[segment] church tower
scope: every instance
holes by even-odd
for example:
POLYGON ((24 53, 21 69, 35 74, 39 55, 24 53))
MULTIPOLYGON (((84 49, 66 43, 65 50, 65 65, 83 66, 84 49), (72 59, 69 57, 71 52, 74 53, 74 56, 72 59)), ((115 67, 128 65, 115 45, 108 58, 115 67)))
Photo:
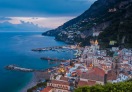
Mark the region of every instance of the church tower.
POLYGON ((98 45, 98 41, 96 39, 95 43, 96 47, 98 45))
POLYGON ((93 41, 95 40, 90 40, 91 48, 90 46, 90 51, 94 53, 97 51, 95 50, 99 50, 98 40, 97 42, 97 40, 93 41))
POLYGON ((97 39, 96 41, 95 39, 95 49, 98 50, 99 49, 99 45, 97 44, 99 44, 97 39))

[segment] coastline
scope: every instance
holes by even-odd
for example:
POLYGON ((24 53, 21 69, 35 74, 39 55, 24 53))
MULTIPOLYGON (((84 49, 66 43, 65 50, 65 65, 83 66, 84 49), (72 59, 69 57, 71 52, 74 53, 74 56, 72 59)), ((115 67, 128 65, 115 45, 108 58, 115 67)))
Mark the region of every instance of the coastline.
MULTIPOLYGON (((11 63, 19 66, 20 65, 24 67, 29 67, 39 69, 45 69, 53 66, 52 64, 48 65, 47 61, 43 61, 40 59, 41 53, 35 53, 30 51, 32 47, 33 48, 41 47, 58 46, 62 46, 66 45, 65 43, 57 41, 54 40, 54 37, 41 37, 35 36, 39 34, 37 33, 16 33, 12 32, 14 33, 2 33, 1 36, 1 42, 2 46, 0 48, 3 52, 2 54, 1 52, 1 58, 0 60, 3 61, 2 57, 3 59, 4 57, 4 62, 0 66, 2 69, 0 76, 1 76, 1 86, 0 90, 3 92, 6 88, 6 92, 27 92, 26 90, 31 87, 37 84, 40 81, 36 81, 36 79, 34 73, 24 73, 26 72, 19 73, 19 71, 10 72, 10 71, 3 69, 5 66, 6 65, 11 64, 11 63), (7 77, 9 80, 8 79, 9 84, 5 83, 6 80, 7 82, 7 77), (43 44, 43 42, 50 42, 47 44, 43 44), (23 48, 23 44, 25 45, 23 48), (3 39, 7 38, 6 39, 6 40, 3 39), (13 44, 13 45, 11 44, 12 42, 13 44), (7 44, 6 46, 4 45, 7 44), (21 61, 22 59, 22 63, 21 61), (22 48, 24 49, 21 49, 22 48), (19 61, 21 62, 18 62, 19 61)), ((60 58, 64 57, 65 58, 71 58, 71 56, 69 52, 60 53, 56 52, 51 52, 47 53, 44 53, 43 56, 49 55, 60 58), (68 53, 68 55, 65 55, 65 53, 67 54, 68 53)))
POLYGON ((28 83, 19 91, 22 92, 27 92, 27 88, 28 89, 36 85, 37 84, 37 80, 34 73, 33 72, 32 77, 28 83))
POLYGON ((48 79, 49 77, 49 76, 48 72, 33 72, 31 80, 22 88, 23 89, 18 92, 27 92, 27 89, 31 88, 35 86, 39 83, 45 79, 48 79))

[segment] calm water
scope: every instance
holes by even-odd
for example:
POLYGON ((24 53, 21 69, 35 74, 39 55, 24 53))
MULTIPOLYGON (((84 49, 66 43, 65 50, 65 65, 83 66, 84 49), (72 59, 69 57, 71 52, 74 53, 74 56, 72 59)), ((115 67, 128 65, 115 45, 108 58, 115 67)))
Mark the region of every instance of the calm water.
POLYGON ((73 58, 72 54, 74 53, 72 52, 55 52, 51 51, 45 52, 32 52, 31 49, 34 48, 44 47, 53 46, 58 46, 67 45, 62 42, 55 41, 54 38, 55 37, 49 37, 41 36, 41 33, 35 33, 37 32, 31 33, 32 32, 28 33, 24 32, 20 33, 16 32, 7 32, 9 33, 0 32, 0 92, 18 92, 25 86, 26 86, 31 79, 32 77, 32 73, 26 73, 14 71, 9 71, 4 69, 5 66, 11 64, 15 64, 22 67, 39 69, 43 69, 45 68, 52 67, 52 65, 48 65, 48 63, 49 62, 40 60, 40 57, 45 56, 53 57, 55 58, 68 59, 73 58))

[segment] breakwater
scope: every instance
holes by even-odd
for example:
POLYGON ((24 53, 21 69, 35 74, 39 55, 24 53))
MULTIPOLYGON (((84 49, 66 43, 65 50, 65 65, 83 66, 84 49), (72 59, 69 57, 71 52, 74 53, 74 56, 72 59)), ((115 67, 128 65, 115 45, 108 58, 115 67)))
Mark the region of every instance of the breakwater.
POLYGON ((60 62, 66 62, 67 60, 60 59, 54 58, 42 57, 40 58, 43 60, 53 61, 60 62))
POLYGON ((34 72, 36 70, 32 69, 19 67, 15 65, 9 65, 4 68, 8 70, 13 70, 26 72, 34 72))
POLYGON ((4 69, 16 71, 27 72, 48 72, 50 70, 51 71, 55 70, 55 67, 44 69, 40 70, 34 69, 25 68, 19 67, 15 65, 9 65, 4 67, 6 68, 4 69))

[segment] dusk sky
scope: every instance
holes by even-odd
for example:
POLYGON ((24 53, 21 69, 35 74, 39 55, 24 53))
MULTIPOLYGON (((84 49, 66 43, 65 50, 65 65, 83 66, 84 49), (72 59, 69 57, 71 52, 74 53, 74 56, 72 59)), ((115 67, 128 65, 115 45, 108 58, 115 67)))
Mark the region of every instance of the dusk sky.
POLYGON ((25 22, 30 22, 36 25, 37 23, 38 25, 39 26, 49 28, 55 28, 61 25, 65 22, 79 15, 89 8, 90 6, 95 0, 0 0, 0 9, 1 13, 0 16, 0 23, 7 22, 9 22, 13 24, 21 24, 21 20, 25 22))

